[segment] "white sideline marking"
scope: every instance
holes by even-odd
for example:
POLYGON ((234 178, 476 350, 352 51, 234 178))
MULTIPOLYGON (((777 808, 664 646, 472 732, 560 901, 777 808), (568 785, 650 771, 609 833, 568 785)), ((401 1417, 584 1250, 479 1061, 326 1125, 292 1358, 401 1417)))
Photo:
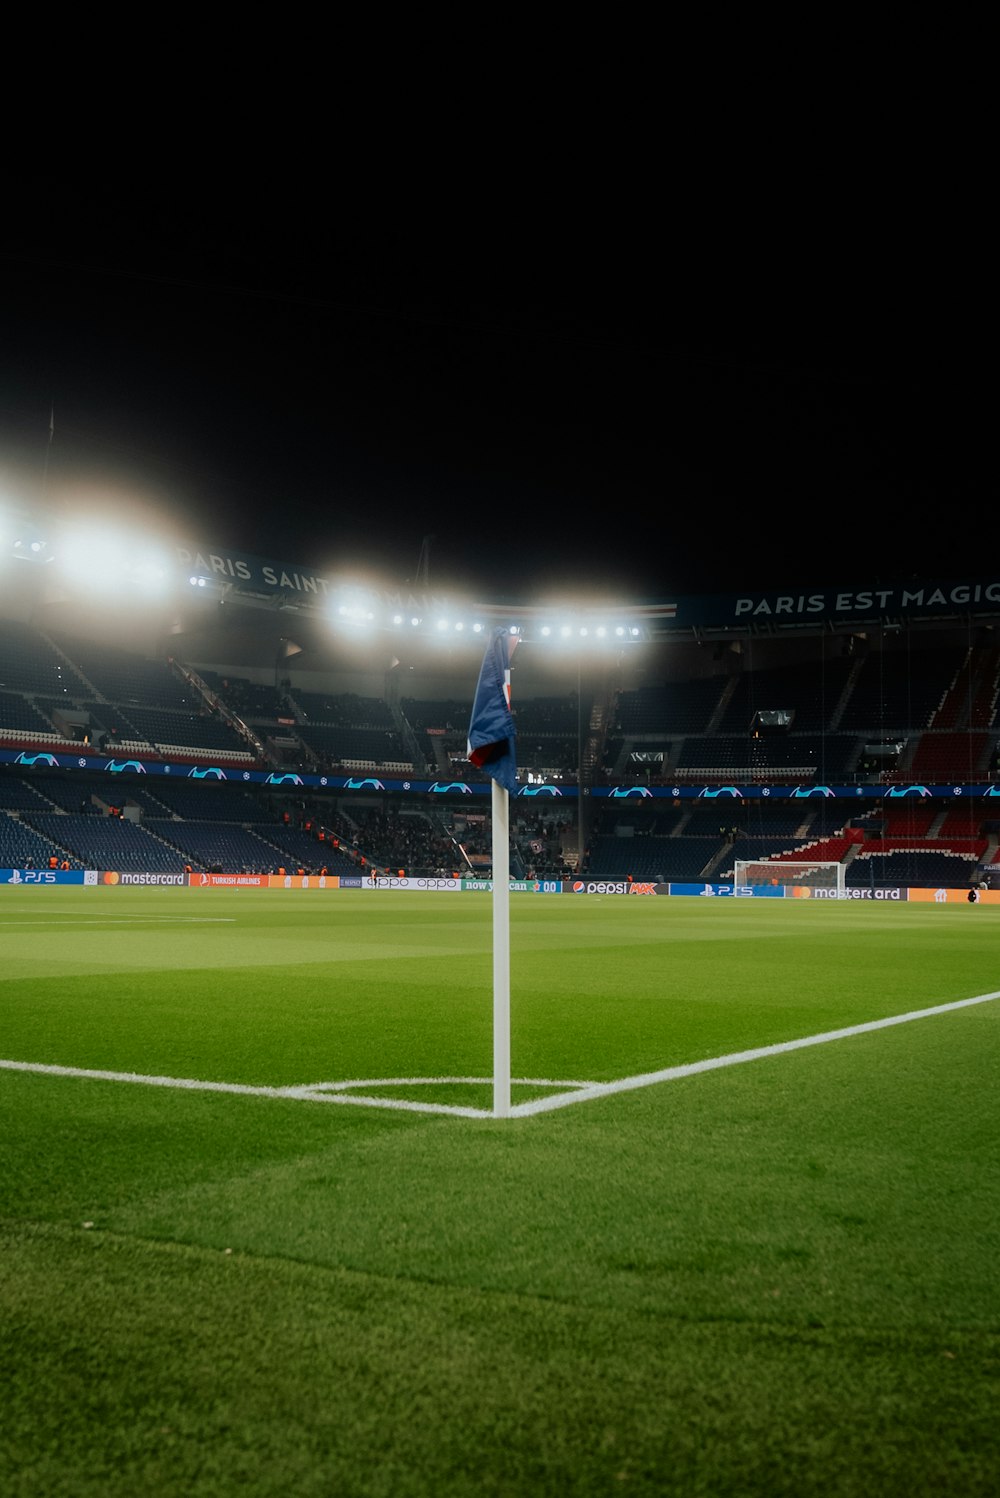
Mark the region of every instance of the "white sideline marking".
MULTIPOLYGON (((466 1077, 403 1078, 369 1079, 274 1087, 161 1076, 0 1059, 0 1069, 61 1077, 120 1082, 185 1090, 203 1091, 373 1107, 394 1110, 444 1114, 473 1118, 489 1118, 490 1110, 449 1104, 412 1102, 407 1100, 380 1098, 353 1092, 355 1088, 368 1087, 442 1085, 450 1083, 491 1085, 492 1078, 466 1077)), ((588 1089, 591 1083, 523 1078, 522 1085, 588 1089)))
POLYGON ((236 918, 223 918, 184 916, 134 916, 106 918, 77 918, 65 919, 60 916, 54 917, 51 911, 39 912, 36 921, 32 921, 31 916, 26 915, 8 919, 0 919, 0 927, 35 924, 40 920, 61 928, 68 925, 87 924, 107 925, 112 924, 129 924, 184 923, 188 924, 221 923, 235 923, 236 918))
MULTIPOLYGON (((0 1069, 45 1075, 120 1082, 150 1086, 371 1107, 389 1110, 439 1114, 478 1119, 492 1118, 492 1110, 455 1105, 380 1098, 354 1091, 359 1088, 431 1086, 452 1084, 491 1085, 492 1077, 417 1077, 333 1081, 279 1087, 188 1079, 0 1059, 0 1069)), ((514 1085, 572 1089, 510 1107, 510 1117, 527 1117, 595 1099, 867 1033, 985 1003, 1000 998, 1000 989, 989 993, 792 1040, 602 1083, 513 1078, 514 1085)))
POLYGON ((793 1040, 682 1065, 605 1083, 591 1084, 585 1091, 531 1101, 511 1108, 511 1116, 528 1116, 619 1092, 627 1091, 780 1054, 898 1025, 976 1005, 1000 998, 1000 990, 969 998, 793 1040))

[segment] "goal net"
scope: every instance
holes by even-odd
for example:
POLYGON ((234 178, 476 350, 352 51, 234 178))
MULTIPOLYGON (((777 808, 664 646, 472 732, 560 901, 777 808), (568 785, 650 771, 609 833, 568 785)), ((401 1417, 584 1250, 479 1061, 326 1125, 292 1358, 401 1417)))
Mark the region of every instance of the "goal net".
POLYGON ((840 895, 844 894, 846 865, 838 862, 820 861, 781 860, 736 860, 734 867, 734 894, 762 886, 804 886, 834 890, 840 895))

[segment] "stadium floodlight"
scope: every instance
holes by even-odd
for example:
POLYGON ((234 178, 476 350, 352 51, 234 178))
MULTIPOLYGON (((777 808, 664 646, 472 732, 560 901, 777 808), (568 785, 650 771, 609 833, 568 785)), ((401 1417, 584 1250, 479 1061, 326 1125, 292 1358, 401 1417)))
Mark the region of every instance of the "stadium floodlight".
POLYGON ((736 859, 734 865, 734 895, 752 895, 755 889, 771 887, 800 888, 823 891, 826 898, 844 898, 846 886, 845 879, 846 865, 838 862, 816 860, 812 861, 775 859, 769 860, 748 860, 736 859))
POLYGON ((171 570, 160 558, 151 555, 138 559, 129 565, 126 572, 126 582, 136 589, 140 590, 146 598, 165 595, 171 589, 171 570))
POLYGON ((113 525, 89 523, 76 523, 63 532, 60 539, 57 567, 59 574, 74 590, 95 595, 105 604, 126 603, 131 606, 138 591, 146 601, 165 594, 172 588, 175 563, 166 549, 138 534, 132 534, 113 525))
POLYGON ((49 553, 47 543, 36 535, 29 540, 25 537, 19 537, 13 541, 12 554, 16 559, 36 563, 51 561, 55 558, 53 554, 49 553))

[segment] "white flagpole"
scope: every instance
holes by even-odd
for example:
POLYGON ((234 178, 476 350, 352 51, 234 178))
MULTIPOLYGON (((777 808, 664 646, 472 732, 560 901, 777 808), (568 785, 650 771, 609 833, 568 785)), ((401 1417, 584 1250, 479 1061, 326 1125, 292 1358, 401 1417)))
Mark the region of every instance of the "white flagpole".
POLYGON ((511 1102, 510 1051, 509 882, 509 793, 494 780, 492 784, 492 859, 494 1027, 493 1115, 498 1118, 509 1117, 511 1102))

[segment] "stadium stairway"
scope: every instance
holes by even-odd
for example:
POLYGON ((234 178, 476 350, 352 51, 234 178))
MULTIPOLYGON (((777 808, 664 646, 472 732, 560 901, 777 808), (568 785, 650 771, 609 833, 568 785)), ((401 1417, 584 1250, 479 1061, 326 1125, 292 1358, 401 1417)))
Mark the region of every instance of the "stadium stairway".
POLYGON ((199 696, 206 707, 217 712, 225 723, 239 736, 256 762, 272 762, 265 745, 244 720, 235 713, 223 699, 213 691, 194 668, 171 657, 170 665, 174 675, 199 696))
POLYGON ((830 733, 838 730, 864 664, 863 657, 855 660, 840 696, 839 701, 835 704, 828 727, 830 733))
POLYGON ((722 867, 728 860, 730 877, 732 872, 733 849, 731 845, 724 843, 715 855, 704 867, 699 877, 709 882, 713 881, 717 873, 721 873, 722 867))
POLYGON ((387 702, 391 713, 394 726, 409 756, 415 774, 423 773, 427 767, 426 757, 418 742, 413 729, 403 712, 396 694, 390 698, 387 691, 387 702))

